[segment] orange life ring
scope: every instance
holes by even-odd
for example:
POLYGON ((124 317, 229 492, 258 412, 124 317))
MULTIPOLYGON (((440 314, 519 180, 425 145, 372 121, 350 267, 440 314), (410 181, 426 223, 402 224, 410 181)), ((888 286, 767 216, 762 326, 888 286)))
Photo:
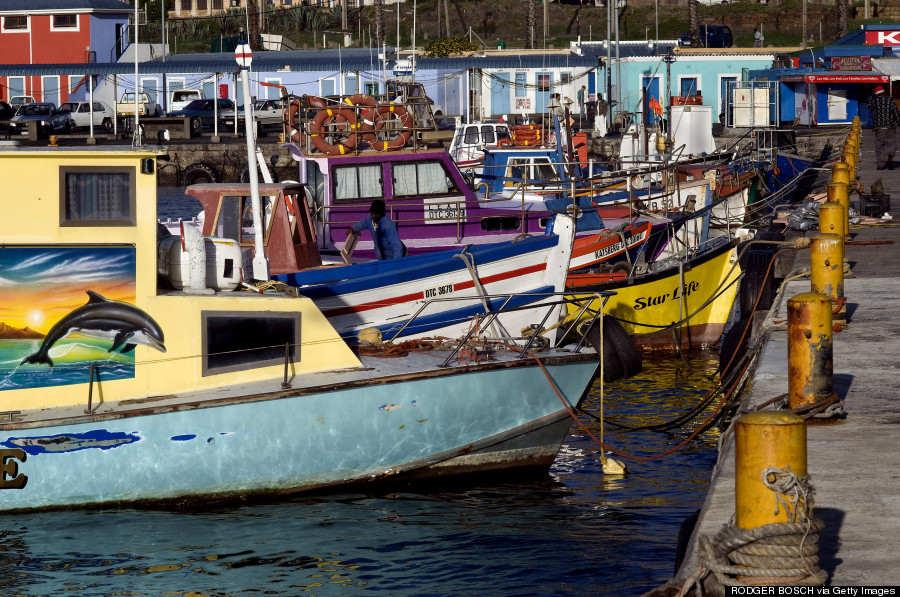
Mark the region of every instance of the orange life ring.
POLYGON ((503 147, 512 145, 512 140, 508 138, 500 138, 502 139, 498 139, 497 144, 498 147, 503 147))
POLYGON ((516 131, 522 131, 529 130, 542 129, 544 125, 540 124, 529 124, 525 125, 514 125, 510 127, 511 130, 516 131))
POLYGON ((317 113, 310 126, 309 135, 313 144, 319 151, 328 155, 343 155, 354 149, 357 144, 357 136, 354 132, 356 125, 356 119, 353 110, 345 108, 322 108, 317 113), (332 135, 341 135, 341 141, 334 143, 328 143, 325 138, 332 135))
POLYGON ((364 137, 376 151, 392 151, 404 147, 411 137, 413 123, 411 115, 403 106, 392 104, 382 104, 375 110, 375 127, 377 131, 384 131, 387 122, 399 122, 401 129, 397 135, 388 140, 379 140, 374 132, 364 137))
POLYGON ((529 146, 540 145, 540 141, 532 139, 516 139, 511 143, 515 146, 529 146))
POLYGON ((378 103, 376 99, 369 95, 359 93, 344 99, 345 103, 353 107, 356 112, 356 128, 364 140, 370 137, 363 133, 375 130, 375 114, 378 103), (364 106, 361 108, 356 108, 359 106, 364 106))
POLYGON ((301 143, 303 136, 298 129, 293 128, 298 118, 300 110, 300 102, 299 98, 291 98, 288 111, 288 119, 286 123, 286 130, 290 130, 289 138, 295 143, 301 143))

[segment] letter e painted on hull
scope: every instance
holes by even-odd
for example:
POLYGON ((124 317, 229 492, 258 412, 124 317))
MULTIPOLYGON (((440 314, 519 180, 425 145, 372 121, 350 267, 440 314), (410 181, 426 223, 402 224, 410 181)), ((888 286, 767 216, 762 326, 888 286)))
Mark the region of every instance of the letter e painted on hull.
POLYGON ((0 452, 0 489, 23 489, 27 481, 27 476, 18 473, 18 462, 25 462, 27 458, 25 451, 20 449, 2 449, 0 452))

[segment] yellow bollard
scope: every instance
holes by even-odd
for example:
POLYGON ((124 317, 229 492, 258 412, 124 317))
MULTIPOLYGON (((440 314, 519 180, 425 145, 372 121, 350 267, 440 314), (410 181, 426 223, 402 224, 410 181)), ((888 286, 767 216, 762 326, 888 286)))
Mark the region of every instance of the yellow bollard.
POLYGON ((789 300, 787 308, 788 346, 789 403, 791 408, 812 404, 830 397, 834 395, 833 388, 832 302, 829 296, 814 292, 797 294, 789 300))
MULTIPOLYGON (((843 238, 838 234, 822 232, 811 237, 810 248, 811 269, 810 274, 812 292, 823 294, 836 301, 843 298, 843 258, 842 254, 843 238)), ((827 203, 820 208, 820 226, 821 222, 822 210, 826 205, 835 212, 841 207, 837 204, 827 203)))
POLYGON ((837 162, 832 165, 832 173, 831 182, 843 182, 849 185, 851 181, 848 164, 841 162, 837 162))
MULTIPOLYGON (((842 183, 833 183, 827 184, 827 201, 840 204, 843 208, 843 221, 844 239, 849 238, 849 209, 850 205, 849 192, 849 185, 842 183)), ((832 232, 831 229, 825 232, 832 232)))
MULTIPOLYGON (((758 411, 740 416, 735 425, 735 526, 744 529, 751 529, 773 523, 795 522, 794 512, 786 512, 785 507, 779 507, 776 515, 776 494, 764 482, 763 471, 773 466, 784 471, 789 468, 791 472, 801 477, 807 476, 807 448, 805 420, 793 413, 784 411, 758 411)), ((806 504, 801 500, 797 508, 800 512, 800 519, 812 513, 806 512, 806 504)), ((769 475, 767 480, 771 483, 774 479, 769 475)))
POLYGON ((820 206, 819 213, 819 229, 821 233, 833 234, 838 236, 839 246, 839 252, 843 263, 844 256, 844 240, 847 234, 846 226, 848 219, 847 215, 841 203, 828 201, 820 206))
POLYGON ((845 149, 842 154, 841 159, 841 163, 847 164, 849 172, 849 176, 850 180, 856 180, 855 171, 855 167, 856 161, 855 154, 851 151, 849 152, 845 149))

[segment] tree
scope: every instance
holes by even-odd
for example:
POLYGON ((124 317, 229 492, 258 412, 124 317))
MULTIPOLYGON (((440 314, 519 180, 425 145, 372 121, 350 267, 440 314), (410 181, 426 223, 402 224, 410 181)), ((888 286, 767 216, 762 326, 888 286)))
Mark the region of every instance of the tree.
POLYGON ((699 24, 699 12, 698 8, 699 4, 699 0, 688 0, 688 11, 690 38, 690 43, 691 47, 702 47, 703 43, 701 42, 699 24))

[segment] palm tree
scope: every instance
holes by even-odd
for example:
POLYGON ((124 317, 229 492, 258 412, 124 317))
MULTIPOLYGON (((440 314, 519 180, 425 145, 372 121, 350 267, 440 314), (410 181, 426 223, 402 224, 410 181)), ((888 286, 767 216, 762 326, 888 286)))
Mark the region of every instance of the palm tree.
POLYGON ((533 49, 535 45, 535 24, 536 26, 535 17, 535 4, 534 0, 528 0, 528 5, 526 19, 526 49, 533 49))
POLYGON ((699 4, 699 0, 688 0, 688 14, 689 20, 690 42, 691 47, 702 47, 703 45, 700 38, 699 21, 699 13, 698 8, 699 4))
POLYGON ((384 42, 383 17, 383 0, 374 0, 375 19, 376 37, 376 47, 381 48, 384 42))
POLYGON ((847 0, 836 0, 836 7, 838 12, 839 24, 839 36, 843 36, 847 34, 848 30, 848 4, 847 0))

